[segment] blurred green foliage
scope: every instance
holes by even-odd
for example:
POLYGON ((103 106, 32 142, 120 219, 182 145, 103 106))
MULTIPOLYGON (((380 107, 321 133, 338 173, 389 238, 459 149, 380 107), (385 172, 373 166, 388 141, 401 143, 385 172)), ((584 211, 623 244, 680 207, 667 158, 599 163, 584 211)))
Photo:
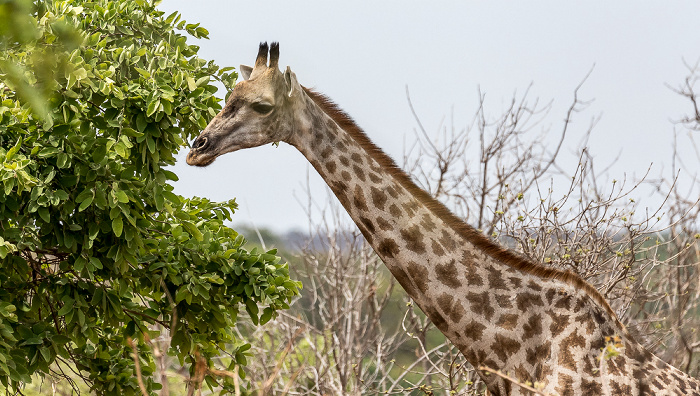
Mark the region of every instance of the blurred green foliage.
MULTIPOLYGON (((199 132, 221 108, 213 82, 218 81, 230 90, 237 74, 196 56, 198 47, 187 43, 185 34, 205 39, 208 32, 197 24, 187 24, 177 12, 165 17, 151 1, 48 1, 0 0, 0 289, 0 381, 9 390, 17 389, 37 374, 61 376, 74 370, 99 395, 140 395, 127 338, 134 338, 139 344, 142 371, 149 393, 160 388, 152 379, 155 363, 144 338, 154 338, 174 324, 170 352, 184 364, 193 362, 196 354, 209 358, 225 353, 231 356, 229 369, 246 363, 247 343, 232 336, 239 309, 245 309, 255 324, 267 322, 299 292, 300 283, 290 280, 287 265, 272 251, 243 250, 244 238, 224 225, 236 207, 235 201, 217 203, 201 198, 186 199, 173 193, 171 184, 178 176, 164 168, 175 163, 174 154, 199 132)), ((230 379, 207 377, 206 382, 231 387, 230 379)))

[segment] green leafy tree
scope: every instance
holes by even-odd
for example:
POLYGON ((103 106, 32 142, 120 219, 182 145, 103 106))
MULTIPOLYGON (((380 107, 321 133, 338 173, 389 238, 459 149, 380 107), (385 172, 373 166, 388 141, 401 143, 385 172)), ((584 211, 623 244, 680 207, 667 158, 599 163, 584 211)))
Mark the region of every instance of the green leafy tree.
MULTIPOLYGON (((217 203, 201 198, 186 199, 173 193, 174 173, 164 168, 175 163, 174 153, 194 137, 220 109, 215 81, 230 90, 237 74, 196 56, 198 47, 187 43, 185 34, 204 39, 208 32, 197 24, 186 24, 177 12, 166 17, 150 1, 10 1, 0 2, 0 26, 8 26, 8 17, 24 16, 22 27, 15 31, 0 30, 0 300, 0 382, 11 391, 30 381, 32 375, 77 376, 99 394, 118 395, 140 394, 129 337, 139 344, 139 359, 145 386, 150 393, 160 387, 152 378, 155 365, 144 340, 167 330, 173 336, 169 353, 177 356, 182 364, 193 363, 198 355, 208 358, 228 353, 229 369, 245 363, 248 344, 233 337, 238 311, 244 308, 255 324, 269 321, 278 309, 284 309, 302 285, 290 279, 287 267, 274 252, 244 251, 242 237, 224 225, 236 207, 235 201, 217 203)), ((207 383, 231 387, 224 379, 207 376, 207 383)))

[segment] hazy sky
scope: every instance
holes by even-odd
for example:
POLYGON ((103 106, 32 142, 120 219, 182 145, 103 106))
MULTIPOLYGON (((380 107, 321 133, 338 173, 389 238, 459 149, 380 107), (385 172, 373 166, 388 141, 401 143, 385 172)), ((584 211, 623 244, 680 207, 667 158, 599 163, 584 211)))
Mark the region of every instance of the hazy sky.
MULTIPOLYGON (((521 93, 532 83, 530 97, 554 104, 544 126, 558 131, 576 86, 594 65, 593 72, 580 92, 582 99, 596 99, 584 112, 578 114, 564 146, 574 149, 593 117, 602 116, 590 141, 591 152, 602 165, 621 153, 619 162, 611 170, 613 178, 643 174, 654 161, 653 176, 669 170, 674 120, 689 112, 689 105, 665 85, 680 86, 688 72, 682 60, 694 65, 700 58, 700 1, 633 2, 491 1, 297 1, 165 0, 159 7, 168 13, 178 9, 189 23, 199 22, 210 31, 210 40, 197 40, 202 58, 215 60, 220 66, 252 65, 260 41, 280 41, 280 66, 290 65, 301 83, 325 93, 347 111, 379 146, 396 159, 401 158, 405 141, 411 140, 415 126, 404 92, 408 86, 415 109, 428 131, 436 131, 442 119, 453 111, 456 127, 467 126, 477 108, 479 87, 486 95, 486 104, 494 115, 501 111, 515 92, 521 93)), ((281 231, 291 228, 306 229, 306 214, 297 199, 305 200, 307 173, 311 183, 311 193, 321 201, 325 201, 325 184, 297 150, 282 143, 279 148, 263 147, 224 155, 208 168, 188 167, 181 152, 174 170, 180 176, 175 192, 187 196, 197 195, 220 201, 235 197, 240 206, 233 224, 248 223, 281 231)), ((560 164, 573 168, 578 160, 569 149, 561 153, 560 164)))

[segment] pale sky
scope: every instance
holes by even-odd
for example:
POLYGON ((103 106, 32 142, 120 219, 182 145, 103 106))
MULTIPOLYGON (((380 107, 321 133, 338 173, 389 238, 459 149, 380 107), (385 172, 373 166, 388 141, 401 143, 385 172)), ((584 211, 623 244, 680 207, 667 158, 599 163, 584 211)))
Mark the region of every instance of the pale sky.
MULTIPOLYGON (((653 161, 652 176, 669 171, 674 125, 670 122, 691 111, 688 104, 665 85, 679 86, 688 74, 682 60, 694 65, 700 58, 700 1, 633 2, 629 1, 588 1, 584 2, 534 1, 297 1, 165 0, 159 7, 168 14, 177 9, 189 23, 199 22, 210 31, 210 40, 189 40, 200 47, 199 56, 216 61, 221 66, 253 65, 259 41, 280 41, 280 66, 290 65, 300 83, 324 93, 346 110, 379 146, 399 161, 406 141, 411 141, 415 125, 405 95, 406 86, 423 124, 432 133, 453 108, 456 127, 468 126, 477 107, 479 86, 495 116, 516 92, 522 92, 532 83, 530 97, 554 103, 544 126, 558 131, 576 86, 595 64, 593 71, 580 93, 583 100, 596 99, 586 110, 576 116, 558 163, 573 170, 578 158, 572 153, 593 117, 601 116, 589 144, 597 163, 604 164, 621 152, 619 162, 611 170, 611 178, 641 176, 653 161)), ((175 184, 177 194, 204 196, 218 201, 236 198, 239 205, 233 224, 245 223, 280 231, 292 228, 306 230, 307 218, 295 196, 304 199, 307 173, 311 183, 311 193, 323 203, 326 193, 325 184, 297 150, 283 143, 278 147, 261 147, 224 155, 207 168, 188 167, 181 152, 174 170, 181 180, 175 184)))

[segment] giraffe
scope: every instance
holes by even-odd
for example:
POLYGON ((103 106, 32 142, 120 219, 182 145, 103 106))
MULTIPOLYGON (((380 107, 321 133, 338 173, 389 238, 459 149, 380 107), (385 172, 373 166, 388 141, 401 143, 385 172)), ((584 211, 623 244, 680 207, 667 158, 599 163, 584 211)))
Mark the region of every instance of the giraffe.
POLYGON ((281 141, 296 147, 318 172, 347 211, 365 238, 408 294, 437 327, 477 370, 492 395, 533 394, 518 385, 497 375, 488 375, 487 369, 509 373, 521 382, 539 383, 543 394, 572 395, 700 395, 700 382, 654 356, 634 340, 601 294, 577 275, 533 263, 502 247, 465 223, 419 187, 382 151, 377 147, 346 113, 326 97, 301 85, 289 67, 283 73, 278 69, 279 49, 278 43, 261 43, 254 67, 241 66, 240 71, 244 79, 236 85, 222 110, 194 141, 186 160, 189 165, 206 166, 225 153, 281 141), (602 357, 602 351, 612 340, 617 340, 617 355, 602 357))

